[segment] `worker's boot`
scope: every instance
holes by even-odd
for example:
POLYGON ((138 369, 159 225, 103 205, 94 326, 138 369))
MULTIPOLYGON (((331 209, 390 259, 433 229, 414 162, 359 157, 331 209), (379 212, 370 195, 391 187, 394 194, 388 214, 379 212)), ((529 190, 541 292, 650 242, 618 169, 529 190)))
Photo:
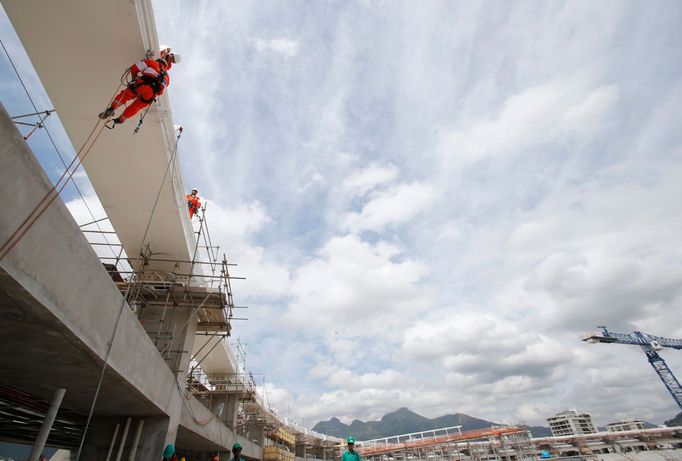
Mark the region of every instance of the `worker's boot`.
POLYGON ((124 122, 125 121, 120 119, 122 118, 119 117, 113 120, 114 124, 118 125, 119 124, 123 124, 124 122))
POLYGON ((100 119, 104 119, 108 118, 114 114, 114 108, 112 107, 108 107, 105 111, 99 114, 99 117, 100 119))

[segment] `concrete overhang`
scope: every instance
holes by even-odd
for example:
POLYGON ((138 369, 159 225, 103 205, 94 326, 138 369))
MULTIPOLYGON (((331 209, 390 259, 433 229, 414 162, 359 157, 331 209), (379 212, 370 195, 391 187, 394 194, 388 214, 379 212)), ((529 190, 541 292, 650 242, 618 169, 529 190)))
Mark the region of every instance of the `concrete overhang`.
MULTIPOLYGON (((108 357, 108 364, 95 414, 110 415, 163 414, 180 403, 181 398, 173 374, 108 275, 62 201, 54 200, 18 243, 0 262, 0 381, 49 400, 55 388, 63 387, 68 389, 63 401, 66 407, 78 413, 88 414, 115 325, 117 334, 108 357)), ((16 217, 18 209, 28 215, 52 185, 4 109, 0 105, 0 156, 5 164, 0 173, 0 197, 14 196, 12 203, 0 201, 0 241, 5 242, 22 220, 16 217)))
POLYGON ((184 403, 181 415, 177 441, 177 445, 185 449, 199 451, 201 446, 205 451, 207 442, 214 446, 216 450, 224 451, 230 449, 235 442, 239 442, 243 446, 242 456, 253 459, 262 459, 262 447, 230 431, 226 431, 224 425, 205 407, 191 395, 184 403))
MULTIPOLYGON (((99 0, 93 1, 71 0, 3 0, 3 5, 47 92, 72 143, 78 151, 100 119, 96 116, 122 87, 119 79, 127 67, 143 58, 147 48, 158 53, 159 46, 150 0, 99 0)), ((178 158, 171 159, 175 141, 174 128, 167 95, 163 95, 151 107, 138 134, 133 135, 136 118, 113 130, 104 129, 83 163, 89 178, 128 256, 135 259, 145 243, 149 243, 152 251, 167 259, 190 260, 193 253, 195 240, 185 203, 185 192, 180 175, 178 158), (146 240, 142 241, 159 189, 160 194, 146 240), (161 187, 163 177, 170 164, 168 176, 161 187)), ((173 270, 173 263, 151 262, 150 269, 165 273, 173 270)))
POLYGON ((206 335, 196 335, 193 347, 193 356, 197 356, 197 360, 201 360, 199 365, 206 374, 223 374, 237 373, 237 368, 236 359, 230 348, 229 343, 220 336, 206 335))

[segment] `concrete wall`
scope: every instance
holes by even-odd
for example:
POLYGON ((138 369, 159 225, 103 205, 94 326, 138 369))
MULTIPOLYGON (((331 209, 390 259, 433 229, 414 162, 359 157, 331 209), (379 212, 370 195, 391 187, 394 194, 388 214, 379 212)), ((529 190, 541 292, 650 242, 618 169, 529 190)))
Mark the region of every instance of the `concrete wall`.
MULTIPOLYGON (((57 197, 8 255, 0 261, 0 372, 0 382, 44 398, 50 397, 56 387, 67 388, 62 407, 87 416, 97 387, 103 363, 113 336, 113 342, 95 411, 94 425, 86 439, 86 449, 92 454, 86 459, 104 459, 102 454, 110 445, 113 426, 107 419, 132 417, 145 420, 143 439, 136 459, 158 459, 165 443, 175 442, 178 432, 195 434, 191 437, 197 451, 208 451, 217 447, 224 450, 236 439, 234 433, 220 423, 193 397, 186 399, 183 373, 177 376, 172 372, 106 272, 61 199, 57 197)), ((0 244, 4 243, 51 189, 51 183, 4 109, 0 106, 0 194, 0 244)), ((191 351, 194 326, 188 328, 181 348, 191 351)), ((244 440, 246 457, 258 453, 258 448, 244 440)), ((89 155, 98 155, 96 145, 89 155)), ((134 424, 128 437, 132 441, 134 424)))
MULTIPOLYGON (((172 374, 103 267, 61 199, 57 197, 8 255, 0 263, 0 267, 26 290, 25 291, 100 359, 105 357, 119 314, 120 321, 109 359, 109 369, 124 378, 161 411, 174 407, 179 409, 181 404, 172 374)), ((0 201, 0 242, 4 243, 50 189, 50 182, 3 108, 0 114, 0 157, 3 167, 0 171, 0 196, 12 199, 0 201)), ((50 349, 48 341, 43 360, 60 351, 50 349)))

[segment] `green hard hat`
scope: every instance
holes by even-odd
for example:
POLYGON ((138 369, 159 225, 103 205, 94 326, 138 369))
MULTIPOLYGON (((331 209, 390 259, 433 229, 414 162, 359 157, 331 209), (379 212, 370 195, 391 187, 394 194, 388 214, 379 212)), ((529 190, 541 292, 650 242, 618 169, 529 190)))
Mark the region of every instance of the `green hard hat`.
POLYGON ((175 453, 175 448, 173 444, 168 444, 165 448, 163 452, 163 458, 171 458, 175 453))
POLYGON ((237 442, 232 446, 232 450, 236 450, 237 449, 241 450, 242 449, 241 445, 237 442))
POLYGON ((348 436, 346 440, 348 444, 355 444, 355 438, 352 436, 348 436))

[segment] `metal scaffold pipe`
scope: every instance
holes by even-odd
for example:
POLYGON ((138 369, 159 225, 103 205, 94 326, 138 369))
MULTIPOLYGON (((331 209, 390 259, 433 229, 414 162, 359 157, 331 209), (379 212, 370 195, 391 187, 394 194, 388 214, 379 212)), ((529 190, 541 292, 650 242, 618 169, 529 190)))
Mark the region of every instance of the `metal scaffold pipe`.
POLYGON ((120 428, 120 423, 117 423, 115 427, 115 428, 109 448, 105 461, 109 461, 113 450, 118 432, 120 428))
POLYGON ((48 437, 65 393, 67 389, 60 388, 55 391, 54 395, 47 414, 44 420, 29 457, 29 461, 38 461, 39 457, 43 450, 48 437))
POLYGON ((121 440, 117 453, 115 460, 116 461, 120 461, 125 445, 129 428, 131 423, 132 419, 131 417, 128 417, 125 423, 122 435, 121 440))
POLYGON ((138 421, 135 433, 128 461, 134 461, 139 444, 141 436, 144 423, 143 419, 138 421))

